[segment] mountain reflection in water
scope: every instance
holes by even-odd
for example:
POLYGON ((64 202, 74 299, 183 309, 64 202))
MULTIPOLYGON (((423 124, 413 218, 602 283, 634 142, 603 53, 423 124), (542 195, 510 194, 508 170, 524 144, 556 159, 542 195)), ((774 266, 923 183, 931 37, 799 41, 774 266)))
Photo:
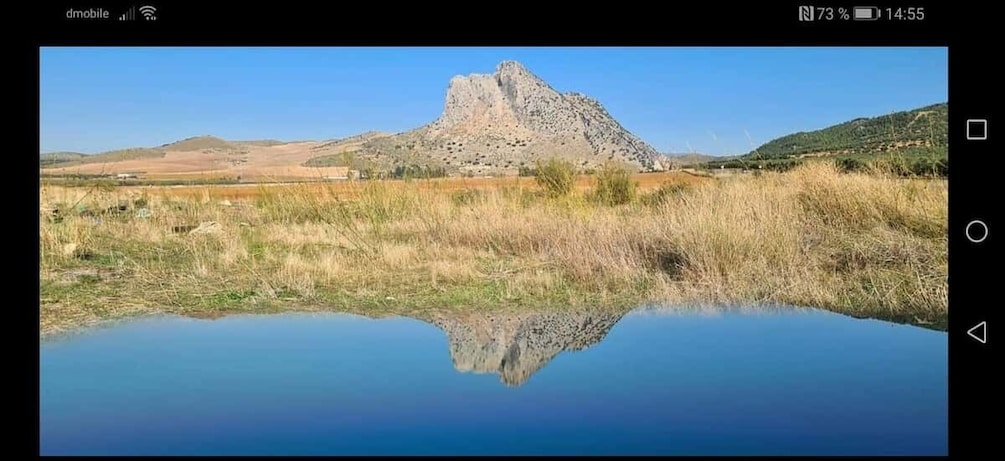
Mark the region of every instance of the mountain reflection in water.
POLYGON ((454 366, 459 372, 498 373, 503 383, 510 386, 520 386, 561 352, 582 350, 600 342, 617 322, 624 316, 625 312, 582 311, 577 312, 521 313, 507 313, 433 314, 423 320, 437 326, 446 333, 454 366))
MULTIPOLYGON (((728 312, 742 312, 747 314, 766 313, 781 311, 809 311, 810 309, 788 306, 671 306, 654 305, 638 308, 598 308, 576 307, 546 310, 485 310, 479 311, 451 309, 418 311, 396 310, 375 315, 359 311, 346 311, 341 313, 359 315, 369 318, 401 317, 415 319, 435 326, 445 333, 454 368, 461 373, 498 374, 502 383, 512 387, 521 386, 562 352, 582 351, 601 342, 618 322, 628 314, 657 313, 661 315, 716 315, 728 312)), ((228 317, 218 313, 214 315, 199 315, 194 318, 213 320, 228 317)))

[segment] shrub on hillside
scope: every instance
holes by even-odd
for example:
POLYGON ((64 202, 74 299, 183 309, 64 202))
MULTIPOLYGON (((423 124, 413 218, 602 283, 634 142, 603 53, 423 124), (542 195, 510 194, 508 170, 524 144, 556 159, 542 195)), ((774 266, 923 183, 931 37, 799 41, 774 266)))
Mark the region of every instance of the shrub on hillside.
POLYGON ((462 206, 472 205, 481 200, 484 195, 482 191, 474 189, 464 189, 451 193, 451 200, 454 205, 462 206))
POLYGON ((913 174, 917 176, 948 177, 948 159, 946 158, 941 159, 935 158, 920 158, 913 163, 911 169, 913 174))
POLYGON ((921 157, 912 159, 900 156, 889 156, 878 158, 868 163, 868 167, 864 169, 869 172, 893 176, 908 177, 948 177, 948 159, 944 158, 921 157))
MULTIPOLYGON (((647 206, 660 206, 669 202, 675 198, 691 191, 694 187, 688 183, 668 183, 663 184, 657 189, 640 197, 642 203, 647 206)), ((760 173, 758 169, 755 174, 760 173)))
POLYGON ((865 169, 866 165, 865 163, 857 159, 853 158, 844 158, 837 161, 837 165, 841 171, 846 172, 852 172, 859 171, 865 169))
POLYGON ((549 196, 556 197, 568 195, 572 191, 575 175, 575 171, 574 167, 570 162, 556 158, 552 158, 545 162, 537 161, 535 181, 542 187, 543 187, 549 196))
POLYGON ((596 174, 596 183, 593 198, 599 202, 608 205, 620 205, 632 202, 635 198, 638 184, 631 179, 631 171, 622 165, 611 162, 603 164, 596 174))

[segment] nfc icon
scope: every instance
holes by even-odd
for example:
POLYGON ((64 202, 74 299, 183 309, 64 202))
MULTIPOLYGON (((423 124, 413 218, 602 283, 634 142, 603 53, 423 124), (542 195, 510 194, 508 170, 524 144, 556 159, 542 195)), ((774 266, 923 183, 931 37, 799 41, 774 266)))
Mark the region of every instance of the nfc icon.
POLYGON ((814 21, 814 8, 811 6, 799 6, 799 21, 814 21))

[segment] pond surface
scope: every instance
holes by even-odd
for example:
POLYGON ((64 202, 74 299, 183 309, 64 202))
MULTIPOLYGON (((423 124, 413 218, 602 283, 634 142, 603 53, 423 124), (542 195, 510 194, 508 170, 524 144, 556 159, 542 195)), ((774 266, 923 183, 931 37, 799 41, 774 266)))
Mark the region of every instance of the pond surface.
POLYGON ((594 311, 560 313, 433 313, 376 320, 348 314, 237 316, 203 320, 175 317, 142 319, 40 343, 40 446, 42 454, 122 454, 145 455, 218 454, 440 454, 945 455, 947 451, 947 340, 944 332, 795 308, 706 310, 668 309, 625 313, 594 311))

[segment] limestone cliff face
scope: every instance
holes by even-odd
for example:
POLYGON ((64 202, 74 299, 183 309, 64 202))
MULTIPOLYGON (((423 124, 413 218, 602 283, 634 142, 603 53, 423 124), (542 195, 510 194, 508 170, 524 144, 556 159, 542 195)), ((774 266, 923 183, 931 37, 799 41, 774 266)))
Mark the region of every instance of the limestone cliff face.
POLYGON ((372 142, 365 146, 364 153, 389 155, 393 157, 420 156, 451 170, 491 173, 531 166, 536 159, 558 156, 573 161, 579 168, 593 168, 609 160, 625 162, 641 170, 652 169, 659 154, 656 150, 621 126, 597 101, 578 93, 561 94, 516 61, 505 61, 499 64, 494 74, 476 74, 454 77, 449 81, 443 113, 437 120, 418 129, 372 142))
POLYGON ((436 325, 446 333, 454 366, 460 372, 497 373, 503 383, 509 386, 520 386, 561 352, 581 350, 600 342, 621 318, 624 313, 608 312, 576 312, 566 313, 551 312, 547 313, 521 313, 449 314, 432 314, 424 320, 436 325))

